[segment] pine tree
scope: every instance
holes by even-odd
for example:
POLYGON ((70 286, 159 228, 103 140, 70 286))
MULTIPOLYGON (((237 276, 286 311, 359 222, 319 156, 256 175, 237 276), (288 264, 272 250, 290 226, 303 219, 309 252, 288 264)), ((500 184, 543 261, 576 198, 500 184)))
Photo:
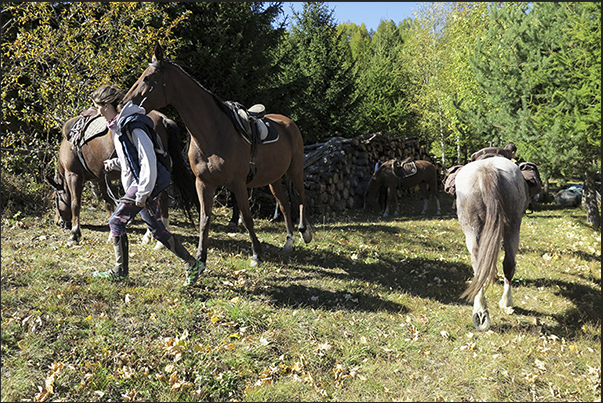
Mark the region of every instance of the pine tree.
POLYGON ((351 53, 350 47, 343 33, 337 31, 333 16, 324 3, 304 3, 303 11, 299 14, 294 14, 294 21, 289 35, 281 49, 280 64, 282 68, 278 82, 283 106, 281 110, 288 110, 288 115, 298 123, 306 142, 316 142, 332 136, 352 136, 356 105, 355 85, 356 79, 356 68, 351 53))

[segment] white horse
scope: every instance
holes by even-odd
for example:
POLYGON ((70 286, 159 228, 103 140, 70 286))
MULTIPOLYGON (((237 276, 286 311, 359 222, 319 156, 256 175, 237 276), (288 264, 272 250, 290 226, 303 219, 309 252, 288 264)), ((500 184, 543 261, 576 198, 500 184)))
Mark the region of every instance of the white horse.
POLYGON ((508 159, 501 157, 493 157, 469 163, 460 170, 456 178, 456 199, 458 219, 466 238, 466 245, 470 253, 474 276, 473 281, 461 297, 473 298, 473 323, 477 330, 486 331, 490 326, 490 319, 485 296, 485 288, 496 279, 498 254, 504 244, 505 256, 503 261, 504 277, 504 290, 499 305, 506 314, 514 313, 511 291, 511 283, 516 267, 515 257, 519 247, 519 237, 522 218, 530 201, 528 187, 518 166, 508 159))

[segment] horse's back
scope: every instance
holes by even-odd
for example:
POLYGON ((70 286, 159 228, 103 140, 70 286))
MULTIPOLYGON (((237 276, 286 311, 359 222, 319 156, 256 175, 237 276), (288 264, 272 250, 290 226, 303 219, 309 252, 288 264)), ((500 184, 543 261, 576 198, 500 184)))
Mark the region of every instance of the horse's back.
POLYGON ((494 196, 493 192, 497 192, 501 201, 512 207, 522 215, 529 202, 527 186, 520 171, 519 167, 507 158, 497 157, 493 157, 474 161, 464 166, 458 173, 455 180, 457 199, 457 208, 462 211, 465 203, 478 203, 489 197, 494 196))

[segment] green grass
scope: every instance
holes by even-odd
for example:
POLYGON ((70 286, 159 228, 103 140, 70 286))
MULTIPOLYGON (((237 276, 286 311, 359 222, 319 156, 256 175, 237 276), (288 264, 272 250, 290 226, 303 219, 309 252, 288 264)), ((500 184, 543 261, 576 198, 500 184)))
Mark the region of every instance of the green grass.
MULTIPOLYGON (((227 230, 229 211, 223 208, 214 210, 207 270, 193 289, 183 289, 184 267, 170 252, 139 244, 145 228, 139 219, 130 225, 130 281, 124 284, 110 284, 91 277, 92 270, 112 267, 113 245, 106 243, 108 215, 99 208, 82 211, 83 239, 79 246, 66 248, 67 232, 53 225, 50 214, 44 218, 12 217, 2 220, 2 334, 2 401, 42 400, 83 401, 230 401, 601 401, 601 236, 586 225, 585 211, 544 205, 524 217, 516 275, 513 281, 516 313, 505 316, 497 306, 502 292, 502 270, 499 266, 499 281, 486 291, 493 324, 487 333, 476 332, 471 322, 471 304, 458 298, 472 278, 470 259, 458 221, 450 214, 449 201, 443 202, 444 216, 418 216, 422 202, 413 199, 404 201, 406 214, 388 221, 358 210, 335 217, 313 217, 314 240, 306 245, 298 235, 294 253, 283 257, 278 252, 285 239, 284 222, 254 221, 265 254, 261 268, 250 268, 250 241, 244 229, 227 230)), ((170 220, 173 232, 191 252, 196 250, 198 230, 176 210, 170 220)))

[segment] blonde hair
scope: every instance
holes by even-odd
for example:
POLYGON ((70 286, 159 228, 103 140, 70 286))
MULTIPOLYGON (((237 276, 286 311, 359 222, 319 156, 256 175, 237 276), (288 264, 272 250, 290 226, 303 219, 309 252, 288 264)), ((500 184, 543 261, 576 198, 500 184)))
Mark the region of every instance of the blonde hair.
POLYGON ((90 98, 97 104, 101 106, 109 104, 113 105, 117 112, 121 110, 124 93, 121 89, 115 86, 109 85, 103 85, 91 93, 90 98))

